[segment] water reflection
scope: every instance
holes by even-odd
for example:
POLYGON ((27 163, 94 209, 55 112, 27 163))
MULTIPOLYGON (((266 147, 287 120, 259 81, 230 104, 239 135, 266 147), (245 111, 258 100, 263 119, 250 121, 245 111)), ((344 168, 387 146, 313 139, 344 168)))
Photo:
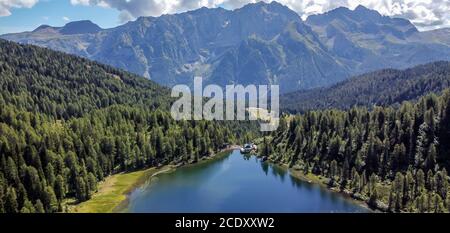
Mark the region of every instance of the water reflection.
POLYGON ((269 168, 269 164, 266 162, 260 162, 261 166, 262 169, 265 175, 268 175, 269 168))
POLYGON ((159 175, 156 182, 152 181, 150 185, 144 186, 134 191, 130 196, 127 212, 177 212, 181 213, 190 212, 222 212, 227 213, 232 212, 236 213, 243 212, 249 213, 276 212, 361 212, 368 211, 339 195, 325 190, 317 185, 310 184, 291 176, 289 171, 279 166, 263 162, 254 156, 242 155, 238 150, 229 154, 211 161, 206 161, 200 164, 180 168, 173 172, 159 175))

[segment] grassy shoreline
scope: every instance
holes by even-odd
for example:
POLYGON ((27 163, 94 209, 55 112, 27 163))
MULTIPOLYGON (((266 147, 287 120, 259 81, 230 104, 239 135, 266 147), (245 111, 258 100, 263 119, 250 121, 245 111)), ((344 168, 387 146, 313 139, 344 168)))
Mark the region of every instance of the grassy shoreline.
POLYGON ((173 169, 172 166, 165 166, 159 169, 154 167, 143 170, 132 172, 115 174, 108 177, 98 185, 98 191, 94 194, 90 200, 69 207, 70 211, 68 212, 77 213, 106 213, 115 212, 116 208, 128 199, 128 194, 141 185, 149 178, 154 175, 160 174, 162 172, 167 172, 173 169))
POLYGON ((125 210, 128 203, 128 197, 131 192, 142 185, 152 177, 162 173, 172 172, 181 167, 186 167, 199 165, 222 157, 235 149, 233 146, 232 148, 224 150, 208 157, 204 157, 204 159, 192 164, 187 164, 179 166, 171 165, 167 165, 160 168, 153 167, 148 169, 131 172, 114 174, 108 177, 98 185, 98 191, 94 194, 90 200, 73 205, 69 205, 69 212, 74 213, 101 213, 122 212, 125 210))

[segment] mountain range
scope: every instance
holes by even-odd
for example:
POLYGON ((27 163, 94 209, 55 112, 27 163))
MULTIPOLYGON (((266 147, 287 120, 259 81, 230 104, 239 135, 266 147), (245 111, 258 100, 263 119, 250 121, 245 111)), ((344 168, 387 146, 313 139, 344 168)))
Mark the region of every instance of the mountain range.
POLYGON ((41 26, 30 32, 1 35, 1 38, 21 43, 37 45, 84 57, 141 75, 166 86, 178 84, 192 84, 193 76, 202 76, 207 84, 279 84, 282 92, 329 86, 352 76, 384 68, 392 68, 401 69, 424 63, 440 60, 450 60, 450 30, 446 29, 423 32, 418 31, 408 20, 383 16, 376 11, 360 6, 353 10, 341 7, 326 13, 312 16, 303 21, 298 14, 287 7, 276 2, 269 3, 259 2, 232 11, 221 8, 202 8, 188 12, 157 17, 140 17, 136 20, 114 28, 104 29, 89 21, 72 22, 62 27, 41 26))

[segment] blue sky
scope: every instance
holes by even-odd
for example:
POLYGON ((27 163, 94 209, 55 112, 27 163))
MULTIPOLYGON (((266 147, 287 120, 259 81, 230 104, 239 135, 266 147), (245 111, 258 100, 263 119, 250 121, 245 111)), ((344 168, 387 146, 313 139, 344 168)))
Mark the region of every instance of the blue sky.
POLYGON ((39 1, 31 8, 12 8, 9 16, 0 17, 0 34, 16 32, 30 31, 43 24, 47 24, 53 26, 62 26, 71 21, 89 19, 103 28, 109 28, 121 24, 118 17, 120 13, 118 10, 111 8, 107 8, 96 6, 72 5, 69 0, 49 0, 45 1, 39 1))
MULTIPOLYGON (((0 34, 15 32, 29 31, 43 24, 54 26, 62 26, 69 21, 89 19, 103 28, 110 28, 141 16, 158 16, 162 14, 178 13, 199 8, 203 6, 210 7, 222 7, 230 9, 241 7, 246 4, 256 2, 260 0, 139 0, 0 0, 0 34)), ((303 19, 312 14, 320 14, 341 6, 353 9, 359 4, 375 10, 384 15, 408 19, 420 30, 428 30, 446 27, 450 27, 450 0, 330 0, 276 0, 298 13, 303 19)), ((273 0, 263 0, 269 2, 273 0)))

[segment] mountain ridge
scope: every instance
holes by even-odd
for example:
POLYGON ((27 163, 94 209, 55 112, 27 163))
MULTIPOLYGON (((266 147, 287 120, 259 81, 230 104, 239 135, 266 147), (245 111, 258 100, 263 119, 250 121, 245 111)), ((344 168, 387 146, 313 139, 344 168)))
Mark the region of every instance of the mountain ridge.
POLYGON ((352 76, 384 68, 405 68, 424 63, 440 60, 450 60, 450 44, 445 39, 447 34, 445 30, 433 33, 421 33, 407 20, 384 16, 373 10, 360 6, 352 10, 341 7, 326 13, 312 16, 303 21, 298 14, 286 6, 274 1, 270 3, 259 2, 231 10, 220 8, 204 8, 176 14, 163 15, 159 17, 140 17, 134 21, 109 29, 95 29, 96 32, 60 35, 45 27, 42 33, 31 32, 2 35, 1 37, 13 41, 37 45, 81 56, 144 76, 164 85, 186 84, 192 85, 193 76, 202 76, 206 84, 279 84, 282 92, 286 92, 328 86, 352 76))
POLYGON ((61 27, 55 27, 45 24, 39 26, 30 33, 40 33, 45 32, 49 30, 53 30, 55 33, 59 33, 63 35, 83 34, 88 33, 86 34, 96 33, 102 31, 103 29, 96 24, 94 23, 90 20, 81 20, 77 21, 73 21, 68 23, 61 27))

